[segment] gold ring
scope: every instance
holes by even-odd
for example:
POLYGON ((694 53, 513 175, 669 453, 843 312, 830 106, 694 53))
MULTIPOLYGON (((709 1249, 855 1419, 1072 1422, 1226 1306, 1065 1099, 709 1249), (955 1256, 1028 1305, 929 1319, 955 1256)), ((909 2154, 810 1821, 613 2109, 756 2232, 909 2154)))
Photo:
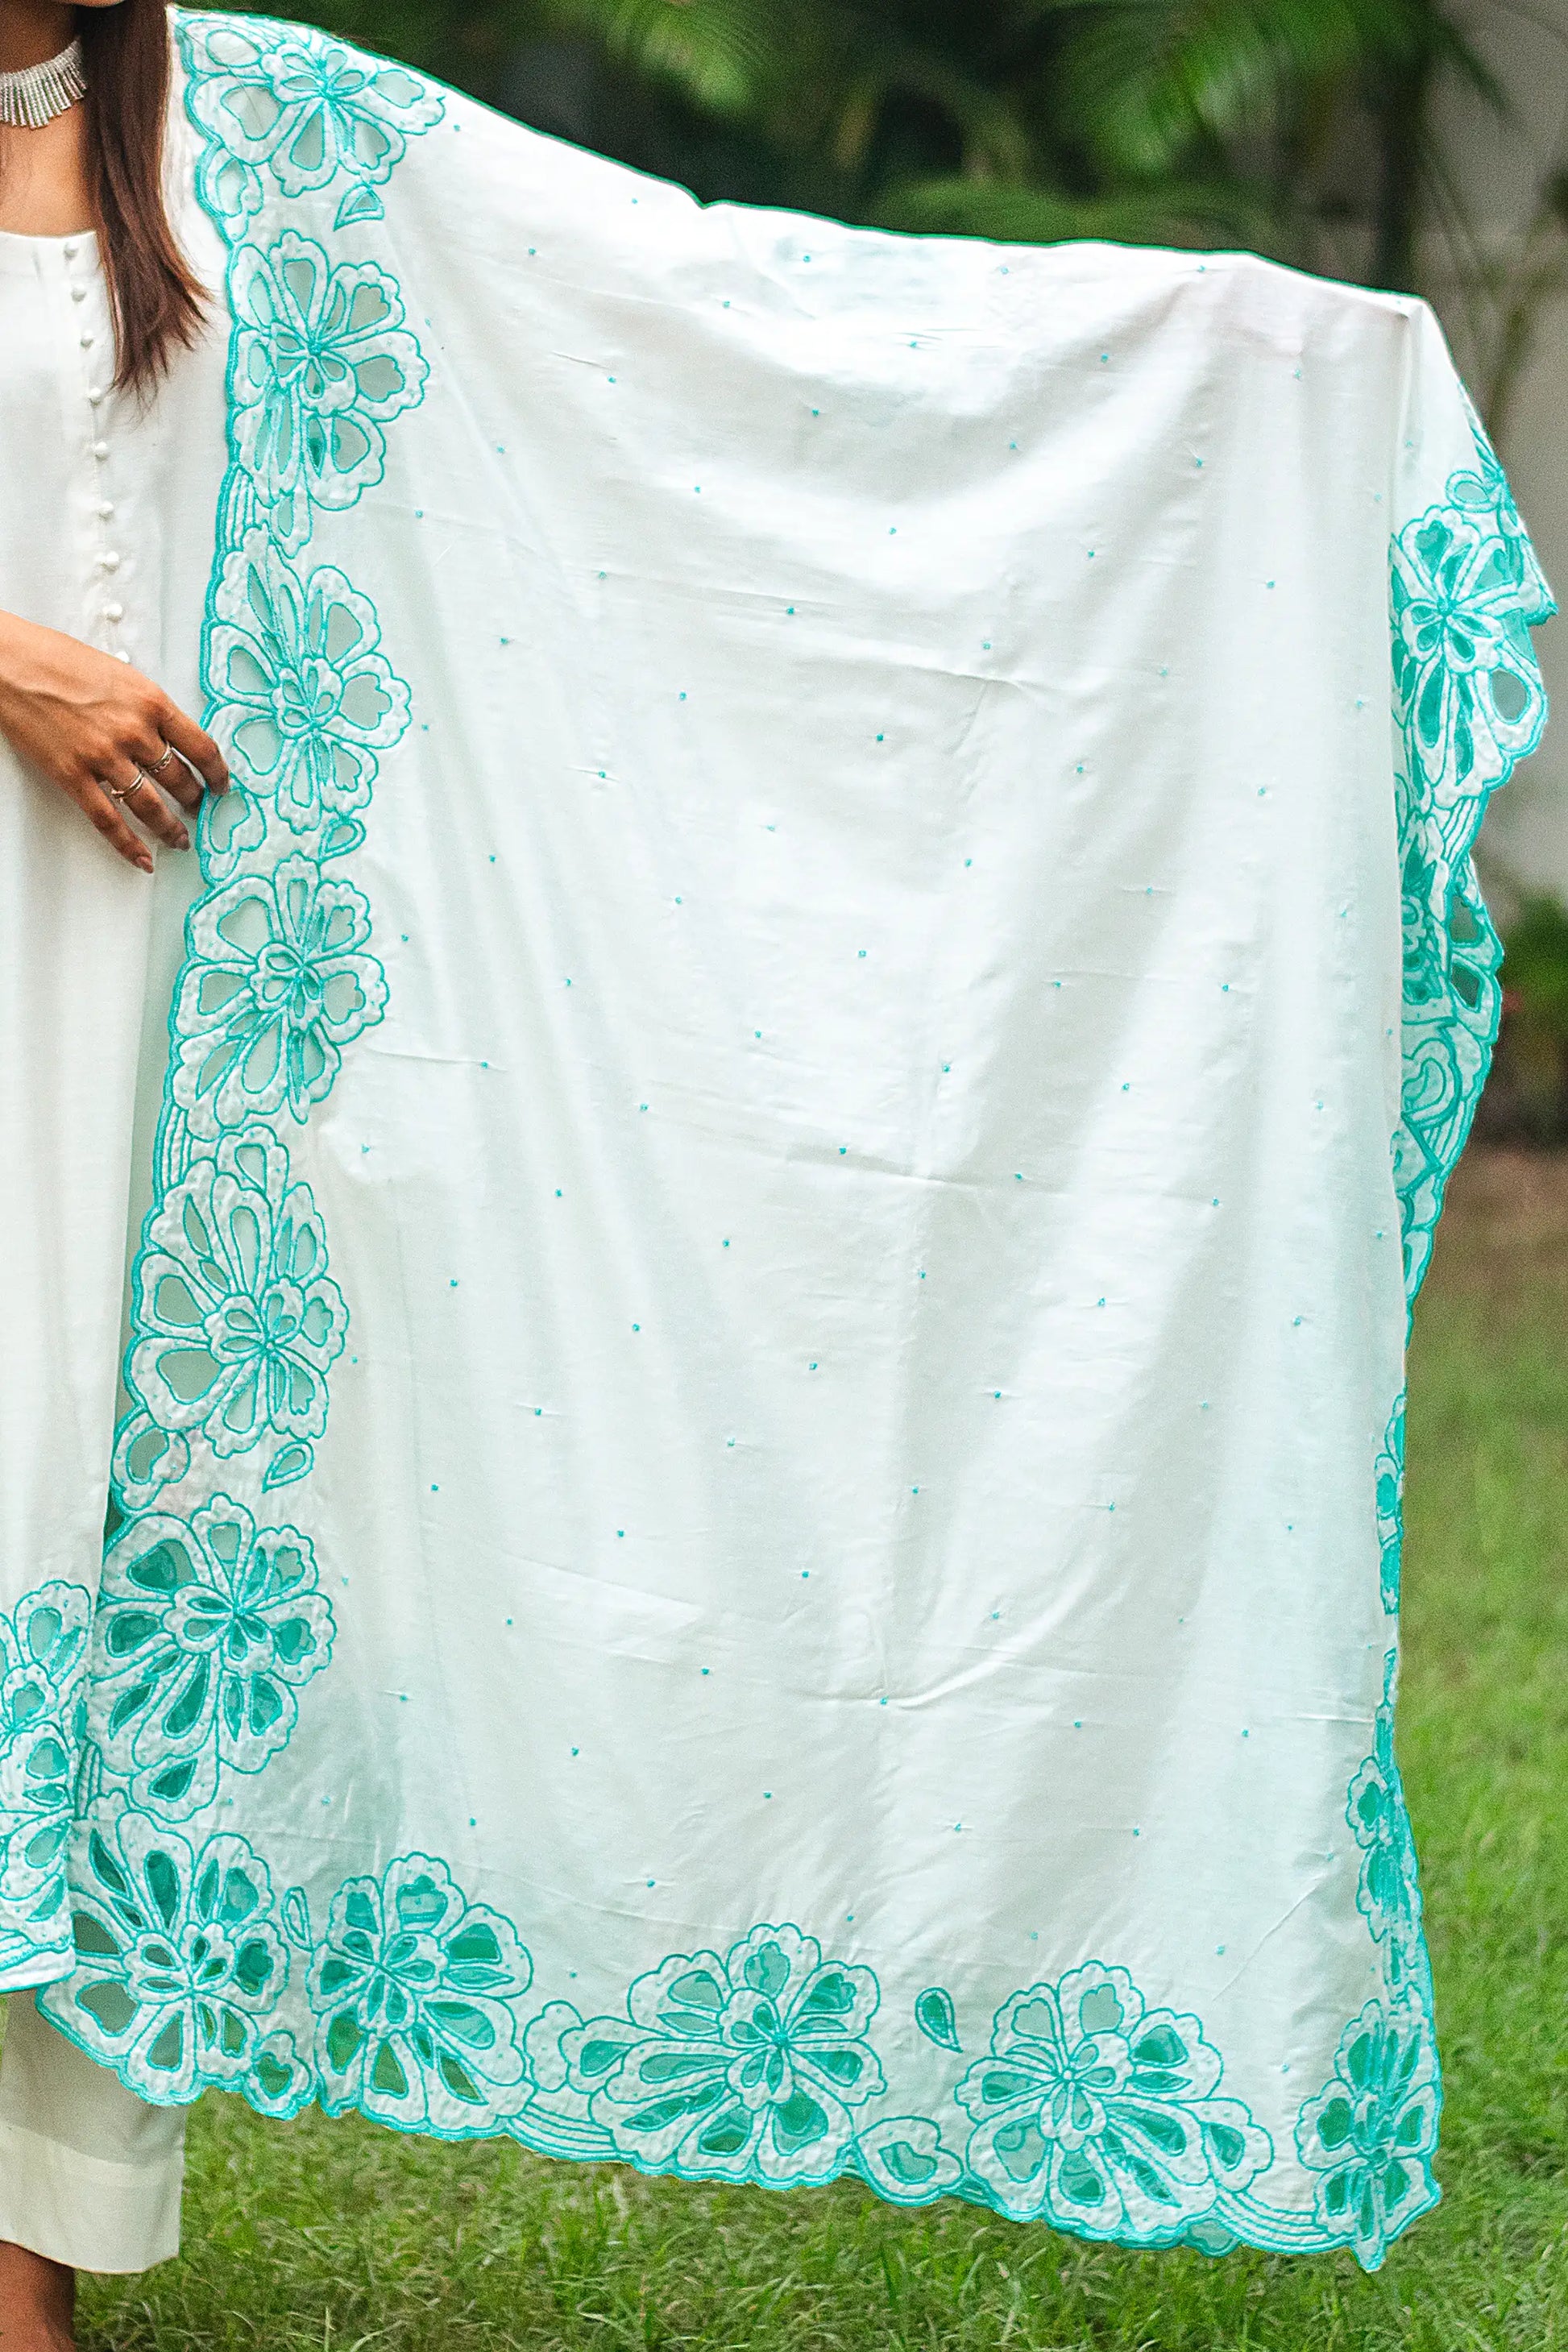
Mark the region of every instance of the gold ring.
POLYGON ((141 772, 153 777, 159 776, 171 759, 176 756, 173 746, 165 742, 163 751, 160 758, 141 772))
POLYGON ((121 803, 140 788, 146 780, 144 772, 139 767, 136 775, 130 784, 117 786, 103 781, 103 788, 110 799, 118 803, 121 803))

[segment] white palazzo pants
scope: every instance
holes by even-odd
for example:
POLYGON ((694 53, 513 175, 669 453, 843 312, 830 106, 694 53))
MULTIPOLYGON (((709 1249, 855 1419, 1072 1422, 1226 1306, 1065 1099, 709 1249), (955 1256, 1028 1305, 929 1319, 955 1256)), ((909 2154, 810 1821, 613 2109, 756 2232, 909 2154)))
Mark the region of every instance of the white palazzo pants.
POLYGON ((4 2048, 0 2054, 0 2238, 75 2268, 101 2273, 138 2273, 178 2252, 186 2109, 146 2103, 65 2039, 37 2011, 31 1993, 15 1992, 8 1997, 4 2048))

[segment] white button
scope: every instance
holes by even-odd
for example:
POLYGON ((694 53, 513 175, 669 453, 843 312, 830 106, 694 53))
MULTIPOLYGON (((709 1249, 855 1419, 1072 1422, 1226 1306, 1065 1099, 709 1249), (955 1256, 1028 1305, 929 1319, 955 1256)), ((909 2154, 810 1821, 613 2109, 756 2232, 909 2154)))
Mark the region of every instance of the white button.
POLYGON ((103 608, 103 615, 109 621, 118 623, 123 616, 123 607, 119 602, 107 604, 103 608))
POLYGON ((89 403, 95 406, 100 404, 103 396, 101 389, 95 386, 88 388, 87 396, 89 403))
POLYGON ((86 299, 87 290, 85 286, 79 283, 71 285, 70 291, 70 299, 75 302, 79 303, 86 299))
POLYGON ((68 260, 73 259, 77 257, 79 247, 75 240, 66 242, 63 249, 65 257, 68 260))
POLYGON ((113 516, 115 510, 112 501, 103 500, 97 503, 96 511, 100 519, 107 520, 113 516))
POLYGON ((79 341, 80 347, 84 349, 90 348, 95 341, 95 338, 91 331, 86 331, 80 336, 79 341))
POLYGON ((100 567, 109 572, 118 570, 121 559, 117 551, 108 551, 99 556, 98 561, 100 567))
POLYGON ((107 459, 110 454, 109 446, 105 441, 98 440, 92 446, 92 453, 95 458, 100 461, 107 459))

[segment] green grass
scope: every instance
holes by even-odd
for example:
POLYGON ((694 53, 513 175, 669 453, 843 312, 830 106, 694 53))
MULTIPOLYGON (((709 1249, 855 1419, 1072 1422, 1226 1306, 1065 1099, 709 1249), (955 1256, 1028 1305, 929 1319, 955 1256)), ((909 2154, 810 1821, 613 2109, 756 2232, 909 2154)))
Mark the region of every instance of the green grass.
POLYGON ((1018 2347, 1018 2352, 1568 2352, 1568 1162, 1489 1159, 1465 1169, 1420 1310, 1411 1382, 1402 1759, 1423 1856, 1447 2085, 1440 2206, 1369 2279, 1346 2257, 1139 2255, 1080 2244, 954 2205, 901 2213, 853 2185, 783 2196, 646 2181, 619 2168, 548 2165, 503 2142, 446 2149, 312 2113, 289 2126, 260 2122, 232 2099, 209 2096, 193 2118, 184 2258, 141 2280, 89 2283, 83 2297, 83 2351, 265 2347, 268 2352, 362 2352, 362 2347, 702 2347, 702 2352, 869 2352, 869 2347, 1018 2347))

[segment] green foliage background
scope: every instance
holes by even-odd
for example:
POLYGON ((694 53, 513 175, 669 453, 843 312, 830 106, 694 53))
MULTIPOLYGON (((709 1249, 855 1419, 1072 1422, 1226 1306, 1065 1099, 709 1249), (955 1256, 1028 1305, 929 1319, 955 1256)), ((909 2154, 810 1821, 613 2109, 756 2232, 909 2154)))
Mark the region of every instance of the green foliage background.
POLYGON ((1439 197, 1443 164, 1431 135, 1431 93, 1447 73, 1497 99, 1484 66, 1439 0, 310 0, 268 13, 303 16, 637 164, 679 178, 702 196, 791 205, 880 226, 1027 239, 1082 236, 1251 246, 1310 268, 1356 256, 1371 282, 1409 287, 1419 224, 1439 197))

